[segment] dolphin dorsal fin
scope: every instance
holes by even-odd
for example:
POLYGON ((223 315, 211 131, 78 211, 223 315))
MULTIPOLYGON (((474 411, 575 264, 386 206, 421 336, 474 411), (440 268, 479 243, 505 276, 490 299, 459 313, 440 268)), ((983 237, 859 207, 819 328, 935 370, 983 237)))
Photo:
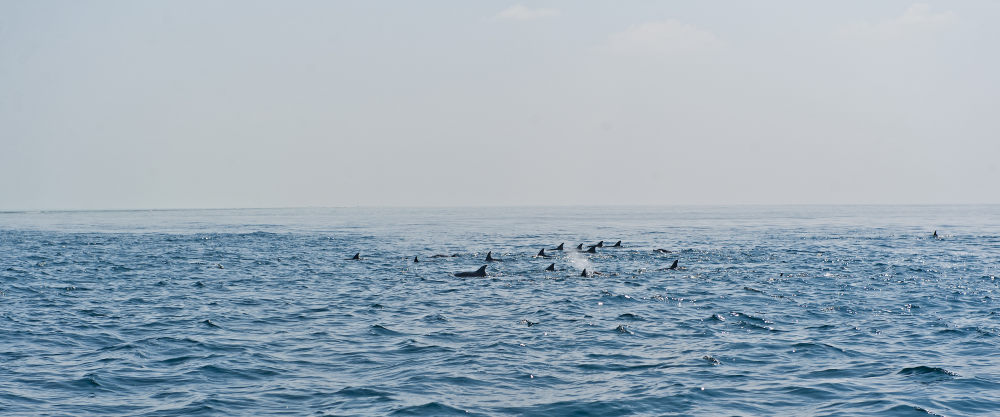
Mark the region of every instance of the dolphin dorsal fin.
POLYGON ((545 250, 544 248, 540 250, 537 256, 546 256, 545 254, 545 250))
POLYGON ((485 271, 487 267, 487 265, 482 265, 476 272, 478 273, 485 274, 485 271))
POLYGON ((621 247, 621 245, 622 241, 620 240, 616 242, 614 246, 617 247, 621 247))
POLYGON ((578 250, 582 250, 583 246, 582 242, 581 245, 580 243, 577 247, 578 250))
POLYGON ((419 262, 418 256, 415 256, 413 262, 415 263, 419 262))
POLYGON ((555 263, 551 263, 546 269, 548 271, 554 271, 555 269, 555 263))
POLYGON ((670 269, 677 269, 678 267, 678 260, 675 260, 670 267, 670 269))
POLYGON ((555 249, 560 251, 564 250, 564 243, 560 243, 561 244, 555 249))
POLYGON ((583 277, 587 277, 587 270, 585 267, 582 272, 580 276, 583 277))
POLYGON ((359 260, 360 258, 360 252, 356 253, 353 257, 352 260, 359 260))

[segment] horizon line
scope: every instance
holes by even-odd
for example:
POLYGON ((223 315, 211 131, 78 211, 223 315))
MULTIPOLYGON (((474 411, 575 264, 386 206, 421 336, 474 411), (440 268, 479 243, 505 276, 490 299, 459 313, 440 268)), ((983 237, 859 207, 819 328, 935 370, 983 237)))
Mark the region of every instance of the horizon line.
POLYGON ((69 208, 47 209, 0 209, 0 214, 29 213, 93 212, 177 211, 213 211, 236 210, 295 210, 318 209, 483 209, 506 208, 632 208, 703 207, 710 208, 733 207, 800 207, 804 206, 817 207, 823 206, 836 207, 863 206, 913 206, 1000 206, 1000 203, 728 203, 724 204, 712 203, 679 203, 675 204, 582 204, 497 205, 348 205, 326 206, 266 206, 254 207, 250 206, 234 207, 188 207, 162 208, 69 208))

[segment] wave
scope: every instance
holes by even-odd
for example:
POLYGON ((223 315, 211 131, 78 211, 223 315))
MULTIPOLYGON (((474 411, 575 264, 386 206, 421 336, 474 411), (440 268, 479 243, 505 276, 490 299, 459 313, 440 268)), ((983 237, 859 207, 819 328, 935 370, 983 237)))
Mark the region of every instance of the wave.
POLYGON ((481 414, 474 413, 437 402, 431 402, 420 405, 404 407, 392 411, 389 415, 404 416, 476 416, 481 414))

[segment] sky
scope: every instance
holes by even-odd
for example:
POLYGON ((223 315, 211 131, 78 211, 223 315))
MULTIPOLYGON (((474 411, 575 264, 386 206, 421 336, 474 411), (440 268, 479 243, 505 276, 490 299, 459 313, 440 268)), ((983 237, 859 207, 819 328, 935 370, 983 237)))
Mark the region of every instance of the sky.
POLYGON ((992 1, 646 1, 141 1, 0 0, 0 210, 386 206, 674 205, 705 204, 1000 204, 1000 2, 992 1))

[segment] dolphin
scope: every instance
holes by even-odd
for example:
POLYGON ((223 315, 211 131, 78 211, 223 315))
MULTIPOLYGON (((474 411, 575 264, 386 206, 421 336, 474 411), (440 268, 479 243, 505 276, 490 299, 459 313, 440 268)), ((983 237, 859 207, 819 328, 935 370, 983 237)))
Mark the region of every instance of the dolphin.
POLYGON ((674 270, 678 269, 678 260, 675 260, 671 265, 669 268, 669 269, 674 270))
POLYGON ((596 250, 597 246, 590 246, 588 250, 585 252, 590 253, 596 253, 596 250))
POLYGON ((545 271, 555 271, 555 263, 551 263, 546 269, 545 267, 545 271))
POLYGON ((604 240, 600 241, 594 246, 599 247, 604 247, 604 241, 602 241, 604 240))
POLYGON ((938 238, 938 235, 936 229, 933 233, 932 237, 934 238, 938 238))
POLYGON ((563 251, 564 249, 564 243, 560 243, 554 250, 563 251))
POLYGON ((494 258, 492 257, 492 253, 490 250, 487 255, 485 260, 488 262, 501 261, 501 259, 494 258))
POLYGON ((430 257, 433 258, 440 258, 457 257, 460 255, 458 254, 447 255, 443 254, 436 254, 430 257))
POLYGON ((486 269, 488 265, 484 265, 477 270, 469 272, 458 272, 454 274, 457 277, 483 277, 487 276, 486 269))
POLYGON ((544 248, 539 251, 539 253, 535 256, 538 257, 548 257, 550 256, 545 253, 545 249, 544 248))
POLYGON ((583 245, 582 243, 578 245, 577 248, 579 250, 583 250, 583 245))
POLYGON ((583 277, 589 277, 587 269, 585 267, 582 272, 580 276, 583 277))
POLYGON ((415 256, 413 261, 414 263, 418 263, 419 261, 418 256, 415 256))
POLYGON ((666 254, 667 253, 672 253, 672 251, 664 249, 657 249, 654 251, 666 254))
POLYGON ((352 258, 349 259, 352 260, 361 260, 360 253, 361 252, 357 252, 352 258))
POLYGON ((621 245, 622 241, 620 240, 616 242, 612 247, 621 247, 621 245))

